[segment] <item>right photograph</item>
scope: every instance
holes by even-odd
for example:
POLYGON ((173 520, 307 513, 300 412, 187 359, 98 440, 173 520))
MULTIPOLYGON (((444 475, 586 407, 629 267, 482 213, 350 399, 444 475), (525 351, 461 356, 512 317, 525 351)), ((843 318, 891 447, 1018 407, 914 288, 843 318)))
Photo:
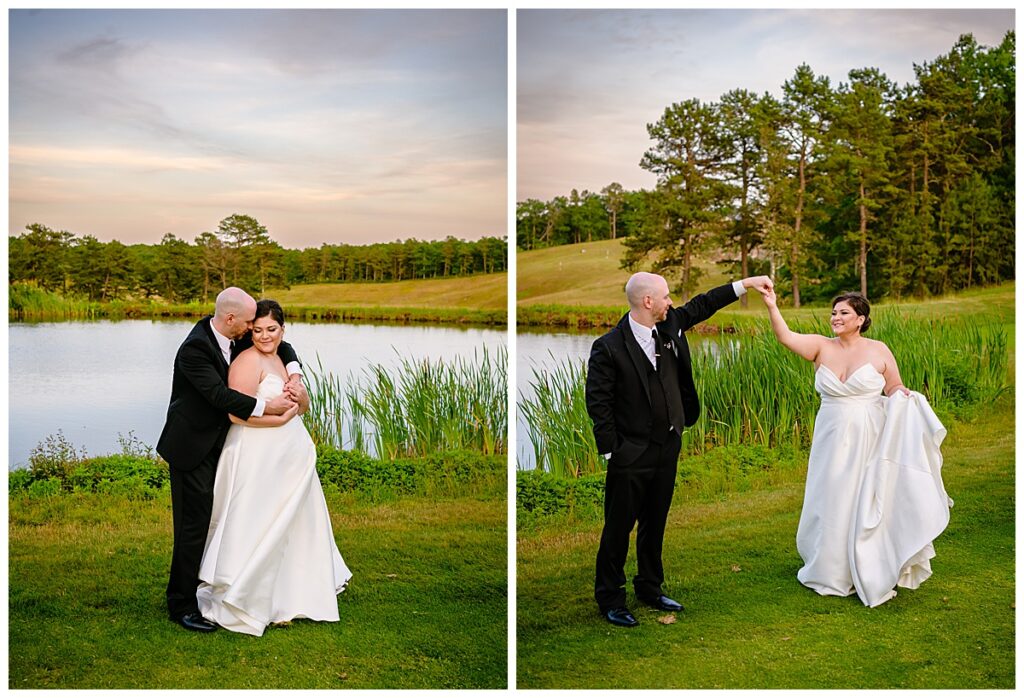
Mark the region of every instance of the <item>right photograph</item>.
POLYGON ((1015 13, 1013 9, 708 10, 517 10, 516 413, 517 689, 1011 689, 1015 687, 1015 13))

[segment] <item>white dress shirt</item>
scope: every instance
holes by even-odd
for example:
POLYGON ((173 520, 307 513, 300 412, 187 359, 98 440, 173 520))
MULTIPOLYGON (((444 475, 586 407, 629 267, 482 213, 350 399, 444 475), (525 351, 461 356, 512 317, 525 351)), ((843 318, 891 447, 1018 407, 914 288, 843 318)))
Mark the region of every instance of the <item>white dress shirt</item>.
MULTIPOLYGON (((653 367, 657 368, 656 357, 656 349, 652 332, 655 328, 646 326, 638 322, 630 314, 628 317, 630 327, 639 345, 644 352, 653 367)), ((732 287, 738 298, 745 294, 747 290, 743 285, 741 280, 732 282, 732 287)), ((606 460, 610 459, 611 453, 602 454, 606 460)))

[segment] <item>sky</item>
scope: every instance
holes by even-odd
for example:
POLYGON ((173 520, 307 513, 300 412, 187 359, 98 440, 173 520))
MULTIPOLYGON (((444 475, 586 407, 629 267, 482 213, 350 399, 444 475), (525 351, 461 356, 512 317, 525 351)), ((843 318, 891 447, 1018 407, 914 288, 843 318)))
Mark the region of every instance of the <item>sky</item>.
POLYGON ((334 10, 11 10, 9 17, 9 234, 20 234, 30 222, 108 241, 156 243, 168 232, 188 241, 235 213, 253 216, 285 247, 299 248, 327 243, 361 244, 414 237, 420 240, 507 234, 507 31, 505 10, 334 10))
POLYGON ((529 198, 548 200, 576 189, 597 192, 614 180, 630 190, 653 187, 657 179, 638 165, 650 143, 645 126, 657 121, 670 104, 692 98, 711 103, 733 88, 781 96, 783 84, 801 63, 807 63, 817 75, 828 75, 833 86, 846 80, 850 69, 876 67, 901 86, 914 80, 913 67, 949 52, 961 34, 971 33, 982 46, 997 46, 1014 24, 1014 10, 738 10, 577 10, 519 10, 517 17, 517 201, 529 198))

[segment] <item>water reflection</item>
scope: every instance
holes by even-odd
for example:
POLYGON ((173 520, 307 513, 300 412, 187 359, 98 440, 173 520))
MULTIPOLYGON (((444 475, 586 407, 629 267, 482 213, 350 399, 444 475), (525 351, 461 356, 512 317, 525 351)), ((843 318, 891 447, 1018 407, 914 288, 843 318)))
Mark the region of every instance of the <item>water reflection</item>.
MULTIPOLYGON (((155 445, 163 425, 170 389, 174 354, 195 321, 113 321, 10 324, 9 331, 9 467, 25 466, 30 452, 42 439, 60 430, 75 447, 83 447, 90 456, 119 452, 118 434, 132 433, 146 445, 155 445)), ((287 325, 286 336, 306 364, 316 366, 318 356, 324 368, 340 376, 359 375, 370 362, 393 370, 403 359, 448 358, 459 356, 471 359, 485 346, 494 352, 506 344, 506 330, 471 328, 294 322, 287 325)))
MULTIPOLYGON (((518 331, 516 338, 516 369, 517 383, 516 398, 517 404, 534 396, 533 386, 535 371, 548 371, 561 364, 568 362, 586 362, 595 339, 608 331, 600 329, 583 332, 540 333, 518 331)), ((519 410, 517 411, 516 448, 517 468, 532 469, 536 466, 536 457, 526 424, 519 410)), ((724 346, 737 344, 737 340, 716 335, 687 334, 687 339, 691 352, 708 351, 716 354, 724 346)), ((592 427, 588 422, 586 428, 592 427)))

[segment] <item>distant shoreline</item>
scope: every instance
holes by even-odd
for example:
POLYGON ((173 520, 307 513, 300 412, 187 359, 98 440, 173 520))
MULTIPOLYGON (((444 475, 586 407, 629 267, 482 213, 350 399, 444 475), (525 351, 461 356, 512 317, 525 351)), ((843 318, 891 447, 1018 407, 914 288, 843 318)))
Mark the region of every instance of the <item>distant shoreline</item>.
MULTIPOLYGON (((366 307, 295 306, 288 305, 287 310, 289 319, 299 321, 324 321, 328 322, 365 321, 404 324, 414 323, 501 326, 508 325, 505 311, 452 308, 366 307)), ((56 308, 20 310, 9 307, 8 320, 13 322, 53 321, 106 319, 111 320, 146 319, 180 319, 199 318, 213 313, 213 304, 201 305, 148 304, 116 301, 105 303, 76 303, 70 300, 65 308, 56 308)))

